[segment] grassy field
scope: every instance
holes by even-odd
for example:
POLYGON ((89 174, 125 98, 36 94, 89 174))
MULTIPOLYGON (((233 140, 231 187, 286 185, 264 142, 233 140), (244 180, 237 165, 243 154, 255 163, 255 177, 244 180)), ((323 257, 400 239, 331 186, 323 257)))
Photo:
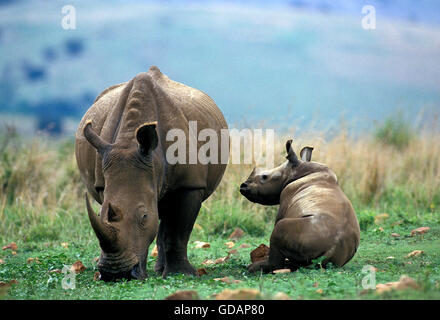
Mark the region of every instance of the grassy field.
MULTIPOLYGON (((249 252, 262 243, 268 245, 277 207, 264 207, 250 203, 239 194, 238 186, 250 173, 252 165, 230 165, 219 188, 203 205, 189 244, 189 259, 196 268, 206 267, 207 274, 200 277, 174 276, 163 279, 153 272, 155 258, 149 256, 147 268, 149 277, 146 281, 123 281, 108 283, 93 280, 96 269, 95 257, 99 256, 100 248, 87 218, 83 197, 84 191, 73 155, 73 141, 51 141, 41 138, 27 141, 16 135, 12 128, 3 131, 0 138, 0 245, 5 246, 12 242, 17 243, 17 249, 0 250, 0 299, 162 299, 178 290, 196 290, 201 299, 213 299, 214 295, 225 289, 251 288, 258 289, 264 298, 271 299, 279 292, 285 293, 292 299, 440 299, 440 150, 438 126, 414 129, 403 122, 388 120, 370 133, 353 139, 342 130, 330 138, 327 133, 309 132, 298 135, 293 132, 295 149, 306 144, 315 146, 313 160, 328 164, 338 176, 340 184, 354 205, 361 228, 361 244, 355 257, 344 267, 322 269, 317 265, 290 273, 261 275, 248 273, 246 267, 250 262, 249 252), (375 290, 363 290, 362 281, 366 274, 361 271, 367 264, 376 267, 376 284, 398 281, 403 274, 417 281, 418 289, 394 290, 380 294, 375 290), (76 276, 75 289, 62 289, 63 273, 50 272, 79 260, 84 264, 87 269, 76 276), (234 248, 227 248, 228 236, 237 227, 243 229, 246 235, 235 241, 234 248), (231 249, 237 250, 225 263, 203 266, 204 260, 225 257, 231 249), (430 227, 429 231, 421 235, 410 236, 411 231, 420 227, 430 227), (210 242, 209 249, 195 249, 195 241, 210 242), (229 283, 213 280, 226 276, 239 282, 229 283), (411 258, 406 255, 416 250, 424 252, 411 258), (238 248, 243 244, 249 244, 248 248, 238 248), (12 279, 18 282, 9 286, 12 279)), ((285 138, 281 138, 277 148, 277 161, 283 161, 285 138)))

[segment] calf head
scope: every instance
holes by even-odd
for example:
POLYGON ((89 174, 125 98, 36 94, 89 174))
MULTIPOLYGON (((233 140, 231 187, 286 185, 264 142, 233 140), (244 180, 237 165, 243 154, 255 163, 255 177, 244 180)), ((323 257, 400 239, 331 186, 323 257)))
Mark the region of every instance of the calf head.
POLYGON ((146 261, 149 246, 156 236, 158 227, 158 210, 157 205, 158 195, 154 161, 152 153, 158 144, 158 140, 155 123, 144 124, 137 128, 133 138, 129 141, 118 141, 111 144, 105 141, 94 132, 90 120, 84 127, 84 136, 102 157, 102 165, 105 184, 104 190, 97 190, 102 196, 102 207, 99 216, 94 213, 86 193, 86 203, 90 222, 102 248, 98 266, 102 279, 107 281, 119 278, 129 278, 144 279, 146 275, 146 261))
POLYGON ((265 205, 277 205, 280 201, 280 195, 285 186, 291 182, 312 173, 324 169, 323 165, 314 162, 310 162, 312 154, 313 147, 303 147, 300 153, 300 158, 297 157, 291 146, 293 140, 288 140, 286 144, 287 160, 279 166, 272 169, 268 169, 254 168, 247 180, 241 184, 240 189, 241 194, 245 196, 249 200, 253 202, 265 205))

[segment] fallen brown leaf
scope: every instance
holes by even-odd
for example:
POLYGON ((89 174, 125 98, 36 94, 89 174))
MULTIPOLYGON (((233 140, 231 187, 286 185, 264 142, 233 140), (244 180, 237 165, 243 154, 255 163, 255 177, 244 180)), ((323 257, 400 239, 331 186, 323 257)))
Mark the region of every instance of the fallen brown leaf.
POLYGON ((96 271, 94 274, 93 280, 96 281, 100 280, 101 276, 99 271, 96 271))
POLYGON ((233 250, 228 251, 228 255, 233 254, 235 254, 239 252, 235 249, 231 249, 233 250))
POLYGON ((229 259, 229 254, 228 256, 219 258, 215 260, 214 259, 214 264, 219 264, 223 263, 227 260, 229 259))
POLYGON ((16 255, 18 253, 16 251, 12 251, 11 253, 12 255, 16 255))
POLYGON ((195 223, 194 225, 194 229, 195 228, 199 230, 203 230, 203 229, 199 224, 195 223))
POLYGON ((274 300, 291 300, 289 296, 283 292, 277 292, 273 297, 274 300))
POLYGON ((15 242, 11 242, 10 244, 2 247, 2 250, 11 249, 12 251, 16 251, 18 248, 18 247, 15 242))
POLYGON ((380 214, 376 216, 375 215, 374 221, 376 225, 382 224, 383 222, 389 218, 389 214, 385 213, 381 213, 383 214, 380 214))
POLYGON ((406 258, 416 257, 421 255, 424 254, 424 251, 419 250, 415 250, 413 251, 406 256, 406 258))
POLYGON ((210 265, 211 265, 215 263, 213 260, 209 259, 208 259, 204 261, 203 260, 202 265, 207 265, 205 266, 210 265))
POLYGON ((394 237, 400 237, 400 234, 396 233, 391 233, 391 236, 394 237))
POLYGON ((19 282, 15 279, 8 282, 6 282, 0 281, 0 296, 6 295, 8 291, 11 286, 18 283, 19 282))
POLYGON ((48 272, 50 273, 60 273, 63 271, 59 269, 53 269, 48 272))
POLYGON ((250 246, 250 245, 243 243, 245 244, 241 244, 238 248, 249 248, 250 246))
POLYGON ((292 271, 289 269, 276 269, 278 270, 274 270, 273 273, 276 274, 280 274, 289 273, 292 271))
POLYGON ((230 242, 226 242, 225 245, 230 249, 234 247, 235 245, 236 244, 232 241, 228 241, 230 242))
POLYGON ((418 235, 423 234, 427 232, 429 232, 427 231, 431 229, 428 227, 421 227, 416 229, 415 229, 411 231, 411 237, 415 235, 418 235))
POLYGON ((320 282, 315 282, 313 285, 313 287, 318 287, 319 283, 320 282))
POLYGON ((0 287, 10 287, 11 285, 18 284, 18 281, 14 279, 12 280, 11 280, 8 282, 6 282, 0 281, 0 287))
POLYGON ((323 290, 321 289, 317 289, 316 292, 320 294, 324 293, 323 292, 323 290))
POLYGON ((226 289, 216 295, 215 299, 218 300, 254 300, 260 297, 261 295, 260 291, 259 291, 255 289, 240 289, 234 290, 226 289))
POLYGON ((264 244, 262 244, 259 246, 250 253, 250 255, 252 263, 259 262, 257 261, 262 261, 267 259, 269 254, 269 247, 268 247, 264 244))
POLYGON ((385 258, 389 260, 395 259, 396 258, 392 256, 388 256, 388 257, 385 258))
POLYGON ((400 281, 385 283, 387 284, 380 284, 376 285, 376 292, 380 294, 391 290, 400 290, 411 289, 419 289, 420 287, 413 279, 403 274, 399 280, 400 281))
POLYGON ((0 281, 0 297, 4 295, 6 295, 9 290, 9 288, 13 285, 18 283, 18 281, 14 279, 8 282, 6 282, 0 281))
POLYGON ((0 259, 0 264, 3 264, 4 262, 4 260, 0 259))
POLYGON ((197 274, 200 276, 208 274, 208 273, 206 269, 207 268, 201 268, 197 269, 197 274))
POLYGON ((38 264, 42 263, 40 262, 38 257, 32 258, 34 257, 30 257, 27 259, 27 263, 29 263, 33 262, 38 264))
POLYGON ((243 230, 239 228, 235 228, 235 229, 231 234, 229 237, 229 239, 237 239, 241 238, 244 234, 244 231, 243 230))
POLYGON ((150 255, 152 257, 157 257, 158 255, 158 250, 157 245, 155 245, 150 255))
POLYGON ((194 247, 197 248, 201 248, 205 249, 210 248, 210 244, 206 242, 199 241, 195 241, 196 246, 194 247))
POLYGON ((199 300, 199 297, 197 291, 191 290, 186 290, 182 291, 178 291, 166 297, 165 300, 199 300))
POLYGON ((80 262, 79 260, 75 262, 71 267, 71 271, 72 271, 78 274, 79 273, 80 273, 86 270, 86 268, 81 261, 80 262))
POLYGON ((232 279, 226 276, 227 277, 219 278, 212 279, 215 281, 219 281, 229 284, 235 283, 239 283, 243 281, 239 280, 232 279))
POLYGON ((62 247, 67 249, 69 244, 67 243, 69 242, 62 242, 61 245, 62 247))

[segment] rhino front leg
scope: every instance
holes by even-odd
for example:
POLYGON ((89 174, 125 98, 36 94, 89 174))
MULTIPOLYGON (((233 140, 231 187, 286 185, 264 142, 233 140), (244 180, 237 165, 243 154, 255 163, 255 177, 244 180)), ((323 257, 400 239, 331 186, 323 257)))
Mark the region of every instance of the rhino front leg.
POLYGON ((163 243, 164 233, 164 227, 162 223, 160 223, 157 237, 156 242, 157 247, 158 251, 158 254, 154 269, 157 273, 162 274, 164 270, 165 266, 165 252, 163 243))
POLYGON ((168 274, 181 273, 193 275, 197 274, 195 269, 188 260, 187 255, 187 246, 193 227, 201 206, 204 190, 196 189, 198 190, 180 190, 175 192, 166 199, 167 205, 167 209, 160 221, 163 226, 163 235, 162 242, 165 259, 165 266, 162 274, 165 278, 168 274))

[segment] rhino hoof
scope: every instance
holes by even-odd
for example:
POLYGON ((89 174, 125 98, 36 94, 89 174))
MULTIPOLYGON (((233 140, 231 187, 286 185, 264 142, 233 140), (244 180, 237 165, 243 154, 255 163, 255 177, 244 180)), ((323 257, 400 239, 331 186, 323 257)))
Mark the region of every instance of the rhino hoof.
POLYGON ((162 275, 163 279, 169 275, 174 274, 183 274, 187 275, 198 276, 196 269, 188 262, 183 262, 185 263, 181 263, 172 265, 167 264, 164 269, 162 275))

